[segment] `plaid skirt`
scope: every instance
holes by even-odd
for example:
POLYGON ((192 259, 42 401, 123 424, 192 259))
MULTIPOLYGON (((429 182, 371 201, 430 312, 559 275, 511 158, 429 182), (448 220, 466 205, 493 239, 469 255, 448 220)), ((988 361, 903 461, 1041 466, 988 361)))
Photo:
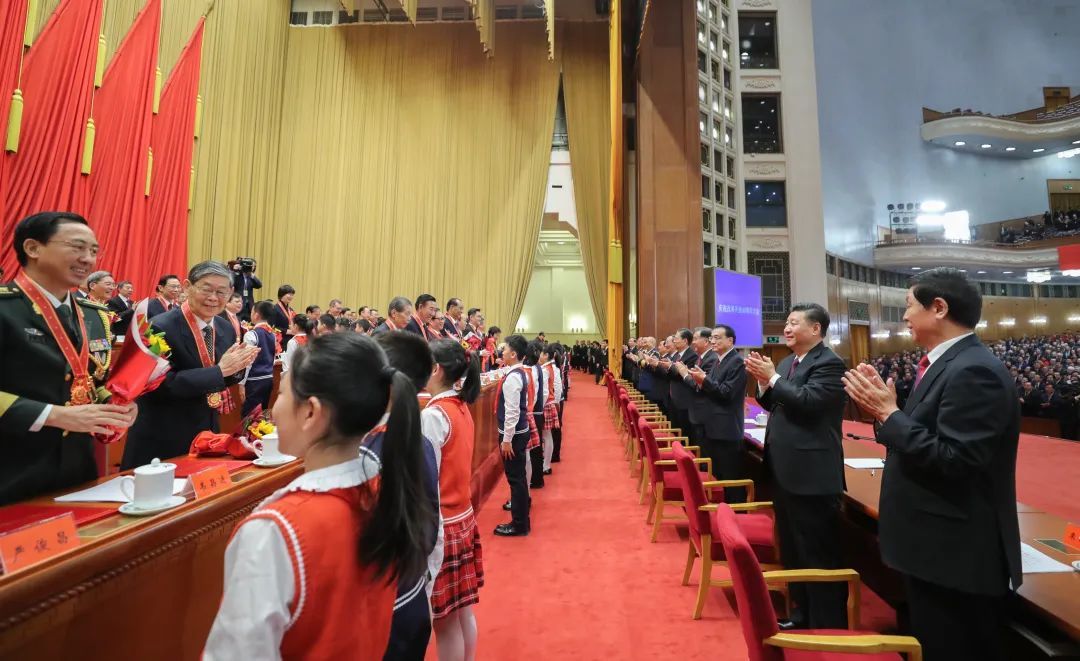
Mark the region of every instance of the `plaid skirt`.
POLYGON ((544 429, 546 430, 559 429, 561 426, 558 413, 557 406, 554 402, 550 402, 544 406, 544 429))
POLYGON ((432 615, 434 619, 442 619, 455 610, 478 602, 478 591, 484 584, 484 573, 482 559, 482 552, 475 514, 471 507, 465 513, 451 518, 444 523, 444 554, 442 566, 434 582, 431 600, 432 615))
POLYGON ((541 440, 536 420, 537 415, 533 414, 528 415, 529 433, 529 439, 526 448, 527 451, 541 446, 541 440))

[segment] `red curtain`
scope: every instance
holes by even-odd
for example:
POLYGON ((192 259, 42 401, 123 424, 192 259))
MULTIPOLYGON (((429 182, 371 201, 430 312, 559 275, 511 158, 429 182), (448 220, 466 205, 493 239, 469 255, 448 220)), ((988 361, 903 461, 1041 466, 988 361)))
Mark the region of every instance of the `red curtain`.
POLYGON ((1059 262, 1059 268, 1062 270, 1075 270, 1080 269, 1080 244, 1058 246, 1059 262))
POLYGON ((154 118, 151 143, 154 154, 150 204, 150 226, 154 247, 146 252, 150 271, 155 274, 187 272, 187 238, 188 208, 194 140, 195 116, 199 81, 204 19, 200 19, 192 36, 182 52, 163 90, 158 115, 154 118))
MULTIPOLYGON (((36 212, 50 210, 73 210, 85 214, 87 183, 80 170, 86 124, 90 111, 102 12, 102 0, 63 0, 36 41, 25 56, 22 81, 25 104, 20 145, 17 154, 5 154, 1 167, 7 168, 7 180, 0 237, 10 237, 19 219, 36 212)), ((11 245, 5 241, 0 250, 0 266, 9 275, 15 272, 16 261, 11 245)))
MULTIPOLYGON (((3 0, 0 4, 0 142, 5 141, 9 117, 9 110, 13 93, 18 85, 18 77, 23 46, 24 30, 28 4, 27 0, 3 0)), ((5 169, 0 162, 0 207, 5 199, 5 169)), ((0 144, 0 150, 4 145, 0 144)))
POLYGON ((119 280, 132 280, 139 297, 149 295, 157 278, 148 263, 147 223, 149 208, 145 187, 152 125, 159 28, 161 16, 161 0, 149 0, 137 17, 115 54, 105 73, 102 86, 95 95, 94 110, 96 137, 90 188, 90 209, 88 218, 94 228, 102 249, 97 268, 109 270, 119 280))

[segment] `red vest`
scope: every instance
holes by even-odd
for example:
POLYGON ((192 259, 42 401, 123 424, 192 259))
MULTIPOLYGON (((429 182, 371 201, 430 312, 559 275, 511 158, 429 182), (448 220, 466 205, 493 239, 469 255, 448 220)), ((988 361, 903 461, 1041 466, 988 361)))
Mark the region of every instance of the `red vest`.
POLYGON ((429 406, 440 410, 450 422, 450 431, 446 441, 441 450, 442 454, 439 482, 441 511, 445 520, 467 511, 472 506, 471 497, 472 462, 474 446, 474 422, 467 406, 458 396, 451 396, 432 401, 429 406))
POLYGON ((382 661, 388 643, 397 585, 392 581, 375 580, 372 571, 357 562, 357 541, 374 505, 370 482, 359 487, 318 493, 302 491, 291 492, 248 516, 273 521, 284 539, 293 565, 294 599, 290 606, 292 619, 281 641, 282 659, 351 659, 359 661, 382 661))

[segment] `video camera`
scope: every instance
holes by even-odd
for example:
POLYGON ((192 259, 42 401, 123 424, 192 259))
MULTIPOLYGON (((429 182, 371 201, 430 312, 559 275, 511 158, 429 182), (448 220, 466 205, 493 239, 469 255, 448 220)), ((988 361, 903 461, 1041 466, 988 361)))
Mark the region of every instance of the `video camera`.
POLYGON ((257 266, 257 262, 254 258, 248 257, 238 257, 234 260, 231 260, 228 265, 231 270, 238 272, 252 274, 255 272, 257 266))

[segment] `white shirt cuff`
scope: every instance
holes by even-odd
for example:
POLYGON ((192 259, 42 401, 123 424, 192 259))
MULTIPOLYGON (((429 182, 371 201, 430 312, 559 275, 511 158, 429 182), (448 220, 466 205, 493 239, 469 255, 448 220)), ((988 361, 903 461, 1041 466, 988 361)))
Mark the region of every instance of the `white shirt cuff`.
POLYGON ((53 408, 53 404, 47 404, 39 415, 29 429, 30 432, 40 432, 48 418, 53 408))
POLYGON ((770 378, 769 383, 770 387, 774 386, 777 381, 781 378, 779 374, 778 373, 774 373, 774 375, 770 378))

